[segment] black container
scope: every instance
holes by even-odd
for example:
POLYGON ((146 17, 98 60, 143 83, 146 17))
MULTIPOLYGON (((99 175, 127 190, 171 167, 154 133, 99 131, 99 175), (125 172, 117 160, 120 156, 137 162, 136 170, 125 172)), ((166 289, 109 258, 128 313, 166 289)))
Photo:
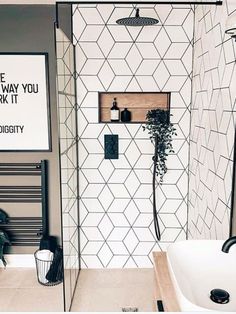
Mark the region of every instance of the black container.
POLYGON ((121 121, 124 122, 130 122, 131 120, 131 113, 126 107, 121 113, 121 121))

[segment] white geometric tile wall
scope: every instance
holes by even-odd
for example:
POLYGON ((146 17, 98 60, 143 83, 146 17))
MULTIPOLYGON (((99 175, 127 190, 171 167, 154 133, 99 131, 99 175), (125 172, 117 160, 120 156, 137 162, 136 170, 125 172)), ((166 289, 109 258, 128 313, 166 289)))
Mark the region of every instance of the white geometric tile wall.
POLYGON ((79 175, 82 267, 94 268, 111 267, 152 267, 151 251, 156 250, 164 250, 171 243, 178 240, 186 239, 188 174, 189 128, 190 116, 192 58, 193 22, 193 10, 190 6, 152 5, 139 6, 142 14, 159 19, 160 23, 156 26, 129 28, 117 25, 115 21, 119 18, 134 14, 134 7, 130 5, 84 5, 74 5, 73 21, 74 41, 76 49, 78 105, 79 151, 79 175), (165 177, 163 185, 156 190, 162 240, 157 244, 154 233, 152 211, 152 163, 153 147, 141 124, 112 124, 98 123, 98 91, 171 91, 171 111, 178 135, 174 140, 175 153, 168 158, 168 172, 165 177), (119 160, 104 160, 104 134, 119 134, 119 160))
POLYGON ((79 240, 78 227, 79 223, 78 210, 78 175, 77 166, 78 162, 77 157, 77 129, 76 125, 77 109, 76 102, 75 79, 74 50, 73 45, 63 32, 62 30, 56 28, 57 73, 58 101, 58 105, 60 140, 61 191, 62 205, 63 251, 64 263, 64 277, 65 299, 66 311, 69 310, 73 295, 79 271, 79 240))
POLYGON ((236 44, 225 32, 225 25, 227 17, 236 11, 236 1, 225 0, 223 6, 197 6, 195 12, 194 62, 193 81, 193 99, 191 119, 190 153, 189 196, 188 238, 219 239, 226 239, 229 235, 229 224, 231 197, 234 135, 236 102, 236 44))

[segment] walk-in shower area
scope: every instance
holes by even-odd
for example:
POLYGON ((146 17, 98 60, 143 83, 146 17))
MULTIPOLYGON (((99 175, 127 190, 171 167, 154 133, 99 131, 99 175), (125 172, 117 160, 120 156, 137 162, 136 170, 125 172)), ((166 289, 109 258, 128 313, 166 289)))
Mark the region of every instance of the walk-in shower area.
MULTIPOLYGON (((75 58, 76 103, 78 135, 78 168, 81 280, 88 275, 90 269, 108 269, 153 268, 153 251, 165 251, 171 243, 189 239, 226 239, 232 226, 231 222, 234 131, 234 107, 235 96, 232 89, 235 73, 235 44, 225 32, 225 20, 236 10, 231 1, 206 5, 183 4, 173 3, 164 4, 152 3, 77 3, 71 5, 72 19, 71 43, 64 43, 65 57, 69 53, 68 47, 73 43, 75 58), (150 133, 142 128, 145 123, 140 116, 136 118, 135 113, 147 109, 142 96, 150 97, 151 93, 169 94, 170 122, 174 125, 175 133, 172 139, 173 151, 167 157, 167 171, 161 184, 156 181, 155 190, 157 214, 161 239, 157 241, 153 220, 153 191, 152 186, 154 143, 150 139, 150 133), (120 112, 124 106, 131 111, 134 120, 126 122, 109 120, 114 97, 120 112), (118 135, 118 157, 114 159, 105 157, 105 139, 106 135, 118 135), (123 96, 127 98, 129 93, 134 96, 125 102, 123 96)), ((150 110, 159 106, 158 99, 149 102, 150 110)), ((95 273, 99 278, 99 270, 93 271, 91 275, 96 282, 95 273)), ((64 82, 68 80, 67 67, 64 73, 64 82)), ((75 302, 79 306, 80 295, 76 294, 75 302)), ((79 278, 79 291, 84 296, 79 278)))
MULTIPOLYGON (((165 311, 170 312, 215 310, 236 311, 233 297, 223 301, 212 297, 212 291, 234 296, 236 292, 228 272, 221 273, 225 264, 230 270, 234 254, 234 237, 221 249, 224 241, 236 234, 236 223, 234 218, 236 67, 236 4, 234 0, 214 1, 163 0, 159 1, 66 1, 47 4, 0 4, 0 25, 9 36, 0 35, 3 48, 0 58, 7 55, 45 55, 46 80, 49 145, 48 149, 22 150, 2 149, 0 140, 0 207, 7 215, 7 220, 0 222, 0 228, 9 238, 3 250, 7 265, 6 270, 0 269, 0 298, 8 298, 2 309, 8 311, 69 311, 80 312, 165 311), (45 249, 52 253, 51 261, 58 280, 53 282, 49 276, 50 264, 42 277, 37 261, 45 249), (30 304, 18 300, 17 294, 24 298, 30 289, 33 296, 30 304), (46 163, 46 177, 40 177, 43 164, 46 163), (199 287, 204 280, 206 290, 199 292, 199 287), (188 261, 192 261, 196 274, 192 272, 188 261), (14 219, 24 216, 16 225, 14 219), (188 284, 181 274, 189 278, 188 284), (15 30, 9 28, 10 21, 15 30), (38 174, 38 181, 32 176, 38 174), (27 170, 31 174, 27 180, 27 170), (57 249, 51 247, 53 241, 57 249), (20 280, 14 283, 19 274, 20 280), (195 265, 196 255, 199 263, 195 265)), ((0 69, 0 92, 5 77, 0 69)))

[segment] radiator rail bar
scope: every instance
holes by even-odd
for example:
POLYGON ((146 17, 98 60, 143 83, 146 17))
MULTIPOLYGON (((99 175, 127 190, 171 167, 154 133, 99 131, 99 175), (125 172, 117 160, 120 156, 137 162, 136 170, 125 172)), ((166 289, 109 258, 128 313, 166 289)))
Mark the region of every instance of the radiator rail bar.
POLYGON ((26 217, 14 217, 8 216, 6 223, 0 223, 0 229, 6 232, 9 236, 12 246, 38 246, 42 236, 49 234, 48 213, 48 193, 47 160, 43 160, 39 163, 0 163, 0 176, 12 176, 10 177, 19 176, 40 176, 40 185, 0 185, 0 207, 5 203, 37 203, 41 204, 41 217, 28 216, 26 217))

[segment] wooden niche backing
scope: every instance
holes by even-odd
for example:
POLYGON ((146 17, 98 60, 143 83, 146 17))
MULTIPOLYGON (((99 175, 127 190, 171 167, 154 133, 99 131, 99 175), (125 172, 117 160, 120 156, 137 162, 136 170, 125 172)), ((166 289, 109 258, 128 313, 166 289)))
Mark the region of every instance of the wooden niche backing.
POLYGON ((158 109, 170 110, 170 93, 168 92, 165 93, 161 92, 99 92, 99 122, 114 123, 110 121, 110 110, 115 97, 116 99, 118 108, 120 109, 120 113, 126 107, 131 113, 132 117, 130 123, 146 123, 146 115, 149 110, 158 109))

